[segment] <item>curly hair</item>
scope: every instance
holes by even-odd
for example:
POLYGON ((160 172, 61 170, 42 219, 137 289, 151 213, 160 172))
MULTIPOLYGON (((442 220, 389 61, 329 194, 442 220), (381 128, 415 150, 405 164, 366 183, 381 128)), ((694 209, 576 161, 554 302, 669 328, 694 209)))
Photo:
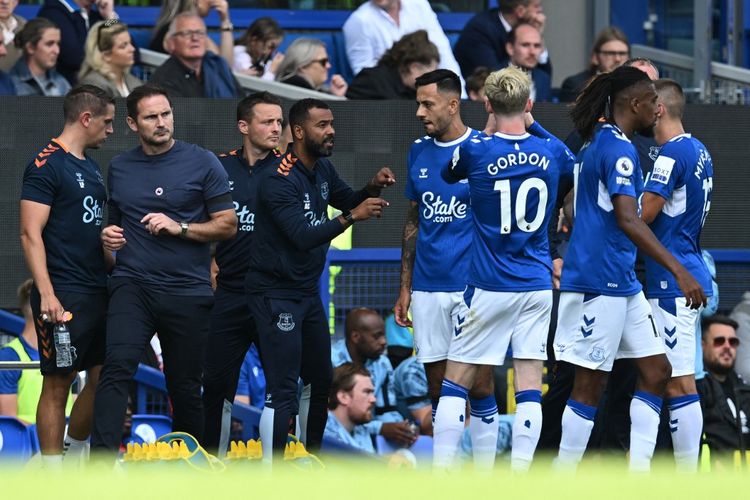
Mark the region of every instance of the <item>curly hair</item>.
POLYGON ((429 39, 426 30, 418 30, 403 37, 399 40, 388 50, 384 53, 378 64, 383 64, 402 71, 406 69, 413 63, 428 65, 433 62, 440 62, 440 56, 437 48, 429 39))

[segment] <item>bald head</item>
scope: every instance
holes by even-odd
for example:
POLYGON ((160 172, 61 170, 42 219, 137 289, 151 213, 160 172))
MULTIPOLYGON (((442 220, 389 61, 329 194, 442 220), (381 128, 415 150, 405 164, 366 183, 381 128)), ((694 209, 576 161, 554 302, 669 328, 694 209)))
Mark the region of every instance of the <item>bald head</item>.
POLYGON ((653 81, 658 80, 659 78, 659 73, 658 69, 653 62, 648 59, 644 58, 632 58, 623 63, 623 66, 633 67, 642 71, 653 81))
POLYGON ((348 347, 353 358, 355 357, 351 351, 352 349, 356 351, 357 357, 369 359, 376 359, 383 354, 386 347, 385 328, 385 324, 381 317, 376 311, 366 308, 358 308, 350 311, 346 317, 345 326, 345 335, 348 347))

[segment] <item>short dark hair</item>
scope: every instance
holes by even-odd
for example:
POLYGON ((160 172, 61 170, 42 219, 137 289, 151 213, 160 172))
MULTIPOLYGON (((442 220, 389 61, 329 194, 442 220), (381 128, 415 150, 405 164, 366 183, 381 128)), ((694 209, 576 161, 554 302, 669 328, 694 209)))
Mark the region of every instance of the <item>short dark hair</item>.
POLYGON ((666 79, 660 79, 654 82, 659 99, 664 106, 668 115, 673 118, 678 119, 682 119, 685 106, 685 99, 683 90, 679 83, 673 80, 664 78, 666 79))
POLYGON ((352 390, 355 384, 355 376, 359 375, 367 377, 371 377, 370 372, 363 366, 347 362, 333 369, 333 378, 329 395, 329 401, 328 406, 330 410, 336 409, 340 403, 337 398, 337 393, 340 391, 348 392, 352 390))
POLYGON ((114 105, 115 101, 112 94, 96 86, 87 84, 85 85, 79 85, 70 90, 64 98, 63 105, 64 118, 66 123, 74 123, 83 112, 88 111, 95 117, 103 116, 106 113, 108 104, 114 105))
POLYGON ((415 81, 415 88, 435 83, 437 85, 437 89, 442 92, 461 95, 461 82, 459 77, 453 72, 447 69, 437 69, 419 76, 415 81))
POLYGON ((25 49, 26 44, 30 43, 35 47, 41 39, 44 33, 48 29, 59 29, 55 23, 48 19, 42 17, 38 17, 28 21, 19 32, 15 35, 14 42, 15 46, 20 49, 25 57, 27 57, 25 49))
POLYGON ((136 88, 126 97, 127 114, 131 119, 136 120, 138 115, 138 105, 141 100, 156 95, 163 95, 168 101, 171 108, 172 104, 167 91, 164 88, 152 83, 148 83, 136 88))
POLYGON ((281 100, 276 96, 266 91, 261 92, 257 92, 249 95, 240 100, 237 106, 237 121, 242 120, 251 121, 254 108, 259 103, 276 105, 280 107, 282 106, 281 100))
POLYGON ((309 111, 312 109, 331 109, 326 102, 319 99, 311 98, 306 98, 298 101, 293 105, 289 111, 289 121, 290 127, 294 127, 298 125, 302 125, 309 117, 309 111))
POLYGON ((716 314, 702 319, 701 324, 702 338, 704 338, 709 329, 712 325, 717 324, 724 325, 732 327, 736 331, 739 327, 738 322, 727 316, 719 314, 716 314))
POLYGON ((487 78, 491 72, 489 68, 485 66, 478 66, 466 80, 467 91, 471 91, 478 92, 483 89, 484 85, 487 78))

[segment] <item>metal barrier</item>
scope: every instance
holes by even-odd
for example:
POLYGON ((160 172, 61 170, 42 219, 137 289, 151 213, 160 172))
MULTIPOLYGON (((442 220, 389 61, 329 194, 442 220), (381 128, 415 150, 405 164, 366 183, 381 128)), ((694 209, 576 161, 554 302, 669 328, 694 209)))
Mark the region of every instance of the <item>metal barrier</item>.
MULTIPOLYGON (((315 98, 323 100, 346 100, 346 98, 282 83, 274 81, 270 81, 255 77, 237 73, 233 73, 243 89, 253 91, 267 91, 282 98, 293 100, 308 98, 315 98)), ((167 54, 160 53, 145 49, 140 49, 141 59, 141 67, 142 71, 140 75, 143 80, 149 80, 154 70, 169 58, 167 54)))
POLYGON ((631 51, 633 57, 644 57, 654 62, 659 68, 662 77, 674 79, 681 84, 690 102, 698 102, 716 104, 734 104, 741 105, 750 104, 750 70, 712 61, 710 67, 710 81, 701 86, 696 87, 693 81, 695 66, 695 62, 693 57, 637 44, 632 46, 631 51))

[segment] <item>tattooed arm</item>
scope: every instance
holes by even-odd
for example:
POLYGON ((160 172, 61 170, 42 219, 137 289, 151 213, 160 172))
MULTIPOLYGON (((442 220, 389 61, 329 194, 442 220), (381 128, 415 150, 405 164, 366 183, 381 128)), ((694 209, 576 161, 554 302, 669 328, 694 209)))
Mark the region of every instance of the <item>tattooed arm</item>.
POLYGON ((416 247, 419 225, 419 210, 417 202, 411 201, 404 227, 402 238, 401 273, 400 278, 400 294, 394 309, 396 323, 402 326, 411 326, 411 321, 408 317, 408 311, 410 306, 411 296, 412 277, 416 251, 416 247))

